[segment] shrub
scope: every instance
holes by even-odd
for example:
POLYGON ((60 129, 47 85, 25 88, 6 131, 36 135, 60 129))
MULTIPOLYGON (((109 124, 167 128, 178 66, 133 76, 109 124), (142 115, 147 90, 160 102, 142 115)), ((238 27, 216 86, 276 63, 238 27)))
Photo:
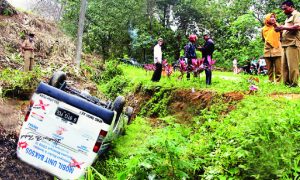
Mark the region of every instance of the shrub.
POLYGON ((221 178, 229 179, 233 177, 238 177, 242 179, 278 179, 284 177, 298 177, 300 173, 299 168, 299 148, 296 143, 299 139, 298 126, 299 128, 298 113, 294 113, 294 108, 300 105, 283 101, 276 101, 263 97, 249 97, 239 104, 238 110, 234 111, 221 122, 215 121, 207 121, 200 130, 197 136, 206 141, 194 141, 192 147, 200 146, 204 148, 200 149, 196 148, 192 151, 205 157, 205 161, 199 163, 198 167, 205 167, 205 171, 198 175, 204 178, 221 178), (284 103, 288 107, 285 109, 280 109, 284 103), (269 111, 271 106, 277 111, 269 111), (258 105, 258 102, 263 102, 258 105))
POLYGON ((153 96, 145 105, 142 109, 141 111, 141 115, 149 116, 154 117, 164 117, 168 115, 168 105, 171 97, 170 95, 171 91, 166 89, 161 89, 153 95, 153 96))
MULTIPOLYGON (((128 129, 128 137, 124 137, 118 141, 124 143, 130 143, 131 148, 124 148, 119 145, 118 149, 121 154, 125 153, 127 156, 122 156, 118 158, 110 158, 107 165, 118 169, 114 169, 114 173, 112 179, 116 179, 116 175, 120 179, 184 179, 189 178, 189 174, 195 169, 193 162, 187 155, 187 147, 189 143, 188 137, 192 129, 176 124, 175 126, 174 124, 162 129, 153 129, 149 127, 148 122, 138 117, 128 129), (131 141, 123 141, 126 139, 131 141), (141 140, 145 143, 140 143, 141 140)), ((101 169, 110 169, 110 167, 105 167, 101 166, 101 169)), ((169 120, 165 119, 165 121, 173 121, 169 120)), ((108 175, 112 177, 112 174, 108 175)))
POLYGON ((129 80, 126 78, 122 76, 118 75, 119 76, 115 76, 112 80, 107 83, 105 87, 104 92, 109 98, 114 99, 119 95, 122 95, 124 93, 124 89, 129 85, 129 80))
MULTIPOLYGON (((9 68, 4 70, 0 73, 0 85, 1 83, 0 95, 3 96, 23 97, 28 95, 32 93, 32 92, 40 81, 40 79, 42 75, 41 71, 39 68, 35 68, 34 71, 26 72, 15 70, 9 68)), ((27 98, 29 97, 24 97, 27 98)))
POLYGON ((114 60, 110 60, 112 61, 108 61, 105 65, 105 69, 100 75, 100 79, 103 81, 108 81, 115 77, 119 75, 120 76, 124 74, 122 70, 118 65, 118 62, 114 60))

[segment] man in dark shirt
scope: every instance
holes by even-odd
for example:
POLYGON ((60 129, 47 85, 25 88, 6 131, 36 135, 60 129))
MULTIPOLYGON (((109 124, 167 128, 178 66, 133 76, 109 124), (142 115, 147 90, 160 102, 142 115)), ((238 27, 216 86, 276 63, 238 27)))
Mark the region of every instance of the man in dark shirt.
POLYGON ((202 57, 204 58, 204 62, 203 63, 205 71, 206 77, 206 85, 211 85, 212 71, 211 73, 212 67, 212 57, 214 50, 214 43, 212 39, 210 38, 208 34, 205 34, 203 37, 205 41, 205 43, 203 47, 198 47, 198 48, 202 53, 202 57))

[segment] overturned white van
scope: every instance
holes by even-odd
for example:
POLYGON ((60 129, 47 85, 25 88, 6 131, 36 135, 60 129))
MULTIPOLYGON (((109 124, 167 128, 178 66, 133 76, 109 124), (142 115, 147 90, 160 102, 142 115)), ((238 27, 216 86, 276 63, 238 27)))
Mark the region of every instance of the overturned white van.
POLYGON ((113 103, 107 102, 103 102, 96 98, 87 94, 83 94, 79 91, 68 86, 65 81, 66 75, 61 72, 56 72, 53 76, 48 84, 41 82, 37 88, 30 101, 30 106, 27 113, 21 130, 17 147, 17 156, 23 161, 37 168, 48 172, 61 179, 77 179, 83 176, 86 170, 95 160, 99 154, 104 153, 110 142, 124 131, 124 129, 130 120, 133 109, 129 106, 123 114, 123 108, 125 104, 125 99, 121 96, 117 97, 113 103))

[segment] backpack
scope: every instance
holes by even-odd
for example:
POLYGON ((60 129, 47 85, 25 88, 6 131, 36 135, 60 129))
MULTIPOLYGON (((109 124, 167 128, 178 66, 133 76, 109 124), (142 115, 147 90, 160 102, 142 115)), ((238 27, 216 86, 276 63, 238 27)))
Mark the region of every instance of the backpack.
POLYGON ((185 47, 185 57, 188 58, 196 58, 196 48, 194 44, 190 43, 188 43, 185 47))

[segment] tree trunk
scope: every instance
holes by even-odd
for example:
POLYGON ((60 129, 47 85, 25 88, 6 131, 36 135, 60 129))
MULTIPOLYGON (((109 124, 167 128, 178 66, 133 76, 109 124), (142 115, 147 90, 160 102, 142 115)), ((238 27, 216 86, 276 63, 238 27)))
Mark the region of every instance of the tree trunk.
POLYGON ((149 23, 149 29, 151 36, 153 33, 153 29, 152 25, 153 27, 153 22, 154 8, 155 0, 148 0, 147 3, 147 14, 149 18, 150 22, 149 23))
POLYGON ((143 59, 145 63, 146 61, 146 49, 147 48, 143 47, 143 59))
POLYGON ((167 9, 167 5, 164 5, 163 12, 163 27, 166 28, 166 23, 167 9))
POLYGON ((62 17, 65 4, 65 2, 61 2, 61 5, 58 16, 57 17, 56 21, 59 21, 62 17))
POLYGON ((175 53, 175 58, 177 61, 180 57, 181 45, 181 39, 182 41, 181 36, 182 35, 178 34, 176 40, 177 38, 177 41, 175 53))
POLYGON ((84 24, 86 8, 87 0, 81 0, 81 4, 79 20, 77 36, 76 54, 76 57, 75 62, 78 68, 80 68, 80 64, 82 48, 82 40, 83 36, 84 24))

